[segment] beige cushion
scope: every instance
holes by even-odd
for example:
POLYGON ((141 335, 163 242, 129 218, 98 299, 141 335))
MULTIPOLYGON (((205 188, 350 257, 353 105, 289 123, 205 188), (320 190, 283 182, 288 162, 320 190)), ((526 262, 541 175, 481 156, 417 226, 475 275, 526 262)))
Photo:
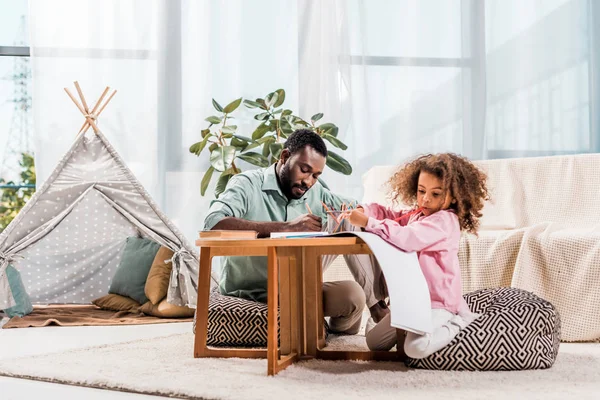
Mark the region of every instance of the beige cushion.
POLYGON ((163 318, 177 318, 194 317, 195 310, 191 308, 182 306, 178 306, 168 303, 166 299, 164 299, 157 305, 153 305, 150 301, 146 303, 141 307, 140 311, 148 315, 163 318))
POLYGON ((92 301, 93 304, 103 309, 115 311, 129 311, 136 312, 141 305, 136 301, 128 297, 123 296, 115 294, 109 294, 99 298, 92 301))
POLYGON ((157 305, 165 298, 167 294, 170 276, 173 264, 164 262, 170 260, 174 253, 173 251, 166 247, 161 246, 156 255, 149 271, 145 286, 145 295, 153 305, 157 305))

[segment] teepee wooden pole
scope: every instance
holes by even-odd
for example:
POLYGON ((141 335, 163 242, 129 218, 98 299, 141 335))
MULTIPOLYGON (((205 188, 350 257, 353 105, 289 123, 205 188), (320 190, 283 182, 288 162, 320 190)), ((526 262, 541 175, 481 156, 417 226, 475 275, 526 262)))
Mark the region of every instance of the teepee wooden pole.
MULTIPOLYGON (((96 112, 102 101, 110 89, 108 86, 107 86, 96 103, 91 112, 92 115, 97 118, 98 114, 96 114, 96 112)), ((86 118, 86 120, 80 129, 79 132, 80 133, 85 130, 87 131, 87 129, 89 125, 86 118)))
MULTIPOLYGON (((115 89, 105 102, 95 115, 96 119, 99 116, 117 92, 115 89)), ((89 125, 86 121, 86 125, 83 129, 84 132, 87 132, 88 127, 89 129, 89 125)), ((107 90, 109 89, 107 86, 107 90)), ((99 104, 98 102, 97 106, 99 104)))
POLYGON ((64 89, 68 95, 75 104, 80 111, 88 121, 96 133, 98 130, 98 128, 89 115, 83 108, 69 90, 68 88, 64 88, 64 89))
POLYGON ((89 114, 89 109, 86 101, 79 84, 78 81, 75 81, 74 84, 81 100, 83 105, 84 111, 85 109, 86 114, 89 114))
POLYGON ((85 115, 85 111, 69 90, 68 88, 64 88, 64 89, 68 95, 80 111, 85 115))

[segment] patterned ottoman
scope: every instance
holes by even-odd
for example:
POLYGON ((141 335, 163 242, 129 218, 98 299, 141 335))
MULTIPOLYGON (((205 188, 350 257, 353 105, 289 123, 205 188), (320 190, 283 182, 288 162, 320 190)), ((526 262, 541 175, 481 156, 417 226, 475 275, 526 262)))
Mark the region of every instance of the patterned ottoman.
MULTIPOLYGON (((216 289, 210 292, 209 307, 207 345, 212 346, 237 347, 239 346, 254 347, 266 347, 267 343, 267 328, 268 324, 267 315, 268 313, 267 304, 247 300, 235 297, 221 295, 216 289)), ((196 318, 194 315, 193 331, 195 334, 196 324, 196 318)))
POLYGON ((551 367, 556 359, 560 342, 560 317, 553 305, 529 292, 514 288, 496 288, 481 290, 469 293, 464 296, 472 311, 482 315, 457 335, 449 345, 424 359, 408 359, 405 365, 416 368, 442 370, 465 370, 476 371, 543 369, 551 367))

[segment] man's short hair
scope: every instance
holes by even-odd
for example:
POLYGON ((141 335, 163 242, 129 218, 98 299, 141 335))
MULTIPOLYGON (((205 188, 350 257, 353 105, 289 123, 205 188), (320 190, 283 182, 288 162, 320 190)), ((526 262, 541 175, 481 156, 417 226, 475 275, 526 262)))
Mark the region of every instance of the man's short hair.
POLYGON ((308 129, 298 129, 291 134, 287 139, 285 143, 284 148, 288 149, 291 155, 303 149, 307 146, 309 146, 324 157, 327 157, 328 152, 324 140, 316 133, 308 129))

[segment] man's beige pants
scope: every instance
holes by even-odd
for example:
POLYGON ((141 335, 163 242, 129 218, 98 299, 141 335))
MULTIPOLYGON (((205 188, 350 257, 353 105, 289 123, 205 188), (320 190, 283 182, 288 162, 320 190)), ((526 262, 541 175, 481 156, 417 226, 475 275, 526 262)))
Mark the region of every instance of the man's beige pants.
MULTIPOLYGON (((325 282, 323 286, 323 303, 324 315, 330 318, 329 326, 332 331, 340 333, 354 334, 358 333, 360 327, 362 314, 365 304, 370 307, 387 297, 387 289, 382 271, 374 255, 344 255, 346 263, 355 281, 347 281, 325 282)), ((333 255, 322 256, 322 267, 325 272, 337 256, 333 255)), ((356 230, 348 223, 343 228, 347 230, 356 230)), ((330 225, 328 230, 330 233, 333 229, 330 225)))

